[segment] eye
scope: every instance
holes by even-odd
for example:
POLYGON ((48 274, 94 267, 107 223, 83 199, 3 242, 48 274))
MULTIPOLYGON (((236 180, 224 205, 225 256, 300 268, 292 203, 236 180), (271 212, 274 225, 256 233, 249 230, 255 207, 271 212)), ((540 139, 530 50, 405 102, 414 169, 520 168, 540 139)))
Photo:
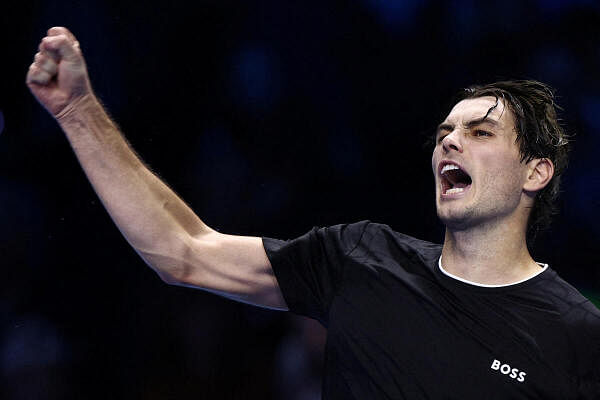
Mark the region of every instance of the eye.
POLYGON ((480 136, 492 136, 492 133, 489 132, 484 130, 478 129, 474 131, 474 135, 479 137, 480 136))

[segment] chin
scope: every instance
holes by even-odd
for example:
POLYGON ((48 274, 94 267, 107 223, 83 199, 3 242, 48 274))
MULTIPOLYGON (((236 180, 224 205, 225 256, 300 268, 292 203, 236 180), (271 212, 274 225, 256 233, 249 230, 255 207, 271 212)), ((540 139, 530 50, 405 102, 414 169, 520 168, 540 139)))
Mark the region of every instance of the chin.
POLYGON ((460 210, 456 210, 442 209, 438 208, 437 213, 438 217, 441 221, 446 227, 453 230, 463 230, 475 224, 475 219, 472 212, 464 209, 460 210))

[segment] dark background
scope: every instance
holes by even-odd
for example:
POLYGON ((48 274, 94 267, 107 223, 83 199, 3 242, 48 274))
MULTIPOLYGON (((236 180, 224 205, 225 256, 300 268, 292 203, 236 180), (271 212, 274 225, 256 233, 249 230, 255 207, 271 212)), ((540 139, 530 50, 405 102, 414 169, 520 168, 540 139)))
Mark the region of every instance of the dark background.
POLYGON ((129 247, 99 202, 54 120, 35 102, 23 82, 41 37, 50 26, 67 26, 80 40, 96 92, 142 158, 192 206, 208 225, 226 233, 291 238, 317 226, 369 219, 422 239, 441 242, 443 229, 436 219, 429 149, 422 144, 445 115, 448 100, 460 87, 507 78, 534 78, 555 86, 568 132, 576 135, 570 169, 565 176, 560 215, 550 231, 540 237, 534 248, 535 259, 549 264, 590 299, 599 299, 600 175, 596 156, 600 147, 600 7, 596 1, 376 1, 202 1, 192 2, 162 1, 129 2, 96 0, 85 2, 34 1, 0 6, 1 60, 0 98, 4 124, 0 143, 0 399, 318 399, 323 329, 306 319, 235 303, 204 292, 165 285, 129 247))

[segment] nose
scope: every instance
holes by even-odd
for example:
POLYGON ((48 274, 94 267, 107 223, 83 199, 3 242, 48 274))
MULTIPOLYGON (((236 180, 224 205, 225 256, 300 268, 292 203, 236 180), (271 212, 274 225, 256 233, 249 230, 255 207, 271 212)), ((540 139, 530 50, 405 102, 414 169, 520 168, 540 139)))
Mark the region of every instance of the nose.
POLYGON ((442 144, 444 152, 448 153, 452 150, 462 153, 463 151, 462 145, 460 141, 459 134, 458 130, 454 130, 454 131, 445 136, 442 140, 442 144))

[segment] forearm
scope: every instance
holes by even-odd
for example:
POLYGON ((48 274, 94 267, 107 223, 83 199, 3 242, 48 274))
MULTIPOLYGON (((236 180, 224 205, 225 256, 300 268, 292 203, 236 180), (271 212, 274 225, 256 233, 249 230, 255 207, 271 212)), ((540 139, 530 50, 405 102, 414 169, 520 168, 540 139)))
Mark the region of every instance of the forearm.
POLYGON ((87 176, 110 215, 130 244, 166 282, 205 289, 240 301, 283 310, 286 306, 260 237, 225 235, 212 230, 202 222, 182 200, 147 168, 135 154, 94 96, 79 43, 73 34, 65 27, 52 27, 42 41, 27 74, 26 83, 34 96, 57 119, 71 144, 87 176))
POLYGON ((88 94, 59 114, 57 118, 93 187, 112 218, 128 241, 145 260, 166 279, 177 275, 179 269, 183 269, 185 261, 179 256, 184 254, 187 238, 198 237, 210 230, 177 195, 145 166, 132 150, 121 134, 116 126, 93 95, 88 94))

